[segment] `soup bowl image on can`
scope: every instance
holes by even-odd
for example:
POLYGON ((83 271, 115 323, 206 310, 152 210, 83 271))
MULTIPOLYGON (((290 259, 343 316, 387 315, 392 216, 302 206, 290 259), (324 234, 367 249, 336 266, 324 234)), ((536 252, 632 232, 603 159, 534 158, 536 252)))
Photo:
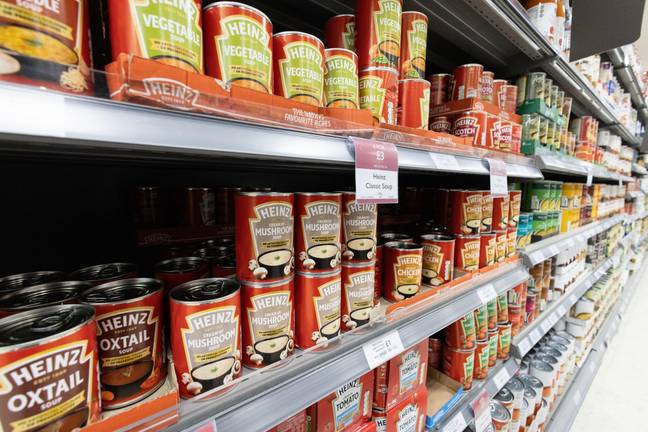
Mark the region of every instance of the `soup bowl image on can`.
POLYGON ((377 206, 376 204, 368 203, 358 203, 353 192, 343 192, 342 235, 342 257, 344 261, 372 261, 376 255, 377 206))
POLYGON ((123 263, 112 263, 108 264, 104 264, 88 267, 72 272, 66 279, 80 281, 86 281, 96 285, 118 280, 137 277, 138 275, 138 268, 135 264, 123 263))
POLYGON ((426 234, 421 236, 420 241, 423 248, 422 281, 423 285, 439 286, 451 281, 453 279, 454 269, 455 239, 449 236, 438 234, 426 234))
POLYGON ((316 37, 302 32, 288 31, 273 35, 274 81, 275 94, 300 102, 316 106, 323 106, 324 98, 324 44, 316 37))
POLYGON ((279 279, 291 275, 294 267, 293 250, 293 233, 294 229, 293 210, 293 194, 287 193, 265 192, 241 192, 236 197, 236 224, 235 228, 236 246, 237 278, 243 280, 257 281, 279 279))
POLYGON ((11 275, 0 278, 0 295, 5 294, 24 288, 36 285, 45 284, 45 283, 63 281, 65 278, 65 273, 60 271, 37 271, 33 272, 11 275))
POLYGON ((342 303, 341 311, 342 331, 350 330, 369 323, 371 318, 371 312, 374 306, 375 270, 375 263, 371 262, 367 263, 359 263, 345 262, 342 266, 342 303))
POLYGON ((402 16, 401 53, 401 62, 400 75, 401 79, 411 78, 416 79, 421 79, 425 78, 425 74, 427 47, 428 17, 424 13, 416 11, 403 11, 402 16))
POLYGON ((398 69, 400 64, 401 42, 402 0, 359 0, 356 4, 356 14, 355 18, 356 30, 356 50, 358 54, 361 68, 380 66, 398 69))
POLYGON ((240 3, 228 1, 204 1, 203 13, 205 68, 207 74, 228 84, 245 87, 265 93, 272 93, 272 24, 266 15, 262 12, 250 6, 240 3))
POLYGON ((480 258, 481 240, 479 235, 456 235, 455 238, 456 243, 455 246, 455 253, 454 264, 456 270, 464 273, 475 271, 479 269, 480 258))
POLYGON ((383 288, 384 298, 390 301, 398 301, 412 297, 419 293, 422 273, 422 259, 423 249, 421 245, 415 243, 394 241, 385 243, 383 253, 383 288))
POLYGON ((186 398, 210 391, 230 382, 239 376, 242 368, 240 307, 240 284, 234 279, 208 278, 192 281, 175 287, 170 293, 170 343, 181 396, 186 398))
POLYGON ((63 281, 61 282, 52 282, 20 289, 0 296, 0 318, 24 311, 50 306, 65 304, 74 304, 79 302, 79 297, 82 292, 92 287, 92 283, 77 281, 63 281))
POLYGON ((93 308, 83 305, 58 305, 24 312, 0 319, 0 382, 4 383, 0 391, 0 428, 4 431, 22 431, 41 430, 72 431, 97 421, 100 415, 99 389, 96 375, 97 365, 96 327, 93 308))
POLYGON ((297 256, 297 270, 330 271, 338 267, 341 261, 340 241, 341 219, 341 193, 296 193, 295 198, 295 207, 297 214, 295 232, 295 245, 297 256))
POLYGON ((293 353, 295 345, 294 339, 295 333, 293 300, 294 294, 293 276, 281 280, 270 282, 263 282, 241 281, 242 293, 243 339, 243 361, 246 366, 253 368, 260 368, 277 362, 286 358, 293 353))
POLYGON ((97 340, 99 347, 100 369, 100 379, 102 386, 102 406, 106 409, 116 409, 138 402, 153 393, 164 383, 167 374, 162 330, 163 308, 163 284, 160 280, 145 278, 132 278, 99 285, 83 292, 81 296, 81 302, 94 307, 97 315, 97 340))
POLYGON ((303 349, 311 347, 317 344, 325 344, 331 339, 339 335, 341 320, 341 269, 325 273, 306 273, 298 272, 296 277, 295 296, 295 308, 296 322, 295 341, 298 346, 303 349))
POLYGON ((450 190, 449 195, 449 232, 452 234, 461 234, 465 235, 474 234, 479 234, 481 230, 483 201, 483 193, 480 191, 456 190, 450 190))

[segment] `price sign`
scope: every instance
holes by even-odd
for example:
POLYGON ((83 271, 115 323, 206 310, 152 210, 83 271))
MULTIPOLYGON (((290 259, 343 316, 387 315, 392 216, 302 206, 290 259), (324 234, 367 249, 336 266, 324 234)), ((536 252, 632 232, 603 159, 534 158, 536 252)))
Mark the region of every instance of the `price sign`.
POLYGON ((477 292, 482 304, 485 304, 497 297, 497 293, 494 288, 493 284, 490 283, 478 289, 477 292))
POLYGON ((441 170, 456 171, 460 171, 461 168, 456 157, 453 155, 441 153, 428 153, 434 164, 436 168, 441 170))
POLYGON ((397 330, 395 330, 364 344, 363 349, 366 358, 370 369, 374 369, 389 360, 403 351, 404 349, 401 339, 397 330))
POLYGON ((499 196, 506 195, 508 194, 507 174, 506 165, 503 161, 491 158, 487 159, 489 165, 490 177, 490 184, 491 194, 499 196))
POLYGON ((489 395, 486 390, 482 390, 478 397, 470 403, 473 410, 475 419, 475 432, 483 432, 487 431, 492 422, 490 412, 490 399, 489 395))
POLYGON ((463 432, 467 425, 466 421, 462 413, 460 412, 452 418, 443 428, 443 432, 463 432))
POLYGON ((398 153, 395 144, 358 138, 351 138, 355 148, 355 160, 356 200, 361 203, 398 203, 398 153))
POLYGON ((499 389, 503 388, 510 378, 509 374, 506 368, 502 368, 494 377, 493 380, 497 388, 499 389))
POLYGON ((542 336, 542 335, 538 329, 536 328, 531 331, 530 336, 532 341, 537 342, 542 336))
POLYGON ((525 355, 531 348, 531 343, 529 339, 527 337, 520 342, 519 347, 520 353, 521 355, 525 355))

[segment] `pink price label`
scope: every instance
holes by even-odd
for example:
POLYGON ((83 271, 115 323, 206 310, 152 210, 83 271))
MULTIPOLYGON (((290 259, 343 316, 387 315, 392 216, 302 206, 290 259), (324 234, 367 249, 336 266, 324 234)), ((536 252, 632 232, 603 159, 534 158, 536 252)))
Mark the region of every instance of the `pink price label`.
POLYGON ((475 428, 477 432, 485 432, 488 428, 491 423, 490 408, 490 396, 486 390, 482 390, 477 398, 473 400, 470 404, 473 410, 475 421, 475 428))
POLYGON ((398 203, 398 151, 394 144, 359 138, 351 138, 355 148, 356 178, 356 200, 361 203, 398 203))

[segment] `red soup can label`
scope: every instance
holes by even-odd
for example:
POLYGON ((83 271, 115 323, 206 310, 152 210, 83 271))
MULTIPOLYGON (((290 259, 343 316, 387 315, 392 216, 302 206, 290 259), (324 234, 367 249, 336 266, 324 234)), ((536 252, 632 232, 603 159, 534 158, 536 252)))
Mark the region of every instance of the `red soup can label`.
POLYGON ((383 295, 386 300, 391 301, 398 301, 415 296, 419 292, 421 283, 422 271, 422 254, 423 250, 421 246, 417 244, 408 242, 395 241, 386 243, 383 250, 383 295))
POLYGON ((180 393, 183 398, 189 398, 209 392, 231 382, 240 375, 242 369, 241 359, 240 284, 234 279, 208 278, 186 283, 175 288, 170 293, 170 344, 180 393))
POLYGON ((478 64, 468 64, 459 66, 454 70, 453 77, 453 87, 451 100, 461 100, 469 98, 480 98, 480 83, 483 71, 483 66, 478 64))
POLYGON ((400 80, 398 84, 398 95, 399 101, 397 113, 398 117, 398 125, 413 128, 427 130, 429 121, 429 108, 430 84, 427 80, 421 79, 407 79, 405 80, 400 80))
POLYGON ((376 121, 387 124, 395 125, 397 121, 398 93, 398 74, 394 69, 382 67, 371 67, 360 71, 359 78, 359 86, 360 108, 369 110, 376 121))
POLYGON ((487 233, 481 234, 480 245, 480 263, 479 268, 487 267, 493 265, 496 261, 496 233, 487 233))
POLYGON ((357 263, 345 262, 342 266, 342 330, 347 331, 366 324, 371 320, 371 312, 374 305, 375 267, 375 263, 357 263))
POLYGON ((401 42, 402 0, 357 0, 356 5, 356 51, 359 57, 359 64, 361 69, 369 67, 387 67, 398 70, 400 64, 401 42))
POLYGON ((482 233, 486 233, 491 232, 492 228, 493 214, 493 195, 487 190, 482 192, 482 208, 481 231, 482 233))
POLYGON ((295 328, 293 302, 294 293, 293 276, 279 281, 262 283, 242 281, 243 347, 243 361, 246 366, 253 368, 260 368, 277 362, 286 358, 293 353, 295 344, 294 339, 295 328))
POLYGON ((483 71, 480 80, 480 99, 486 102, 492 103, 493 99, 493 87, 494 73, 489 71, 483 71))
POLYGON ((64 430, 72 431, 99 420, 100 415, 99 388, 97 380, 97 354, 96 329, 93 310, 90 306, 74 305, 63 305, 43 308, 16 314, 0 320, 0 419, 0 429, 4 431, 64 430))
POLYGON ((450 236, 431 234, 421 235, 421 244, 423 248, 422 281, 423 285, 439 286, 451 281, 453 279, 454 269, 455 239, 450 236))
POLYGON ((449 190, 449 215, 448 232, 452 234, 460 234, 464 235, 475 234, 479 234, 481 229, 482 219, 483 195, 481 191, 453 190, 449 190))
POLYGON ((324 44, 316 37, 305 33, 293 31, 278 33, 273 36, 274 80, 274 86, 275 94, 307 104, 317 106, 323 106, 324 98, 324 44))
POLYGON ((452 76, 449 74, 445 74, 435 74, 428 76, 428 80, 431 84, 430 105, 432 107, 446 103, 449 99, 448 95, 450 90, 452 76))
POLYGON ((357 55, 352 51, 339 48, 330 48, 325 50, 324 81, 324 103, 326 107, 345 108, 350 108, 355 109, 359 108, 359 81, 357 63, 357 55))
POLYGON ((482 380, 487 378, 489 367, 488 363, 489 359, 489 343, 488 339, 477 341, 476 346, 474 362, 474 371, 473 378, 482 380))
POLYGON ((475 347, 476 335, 475 320, 475 316, 473 312, 470 312, 460 319, 455 321, 447 327, 445 331, 446 335, 446 344, 450 347, 458 349, 471 349, 475 347))
POLYGON ((340 244, 341 220, 341 193, 296 193, 295 198, 295 205, 297 216, 295 235, 295 245, 297 257, 297 269, 312 271, 330 271, 339 267, 341 260, 340 244))
POLYGON ((342 14, 334 16, 327 20, 324 27, 326 46, 329 48, 340 48, 355 51, 355 16, 352 14, 342 14))
POLYGON ((272 24, 266 15, 253 7, 234 2, 213 2, 205 6, 203 13, 205 39, 205 69, 207 74, 220 80, 227 84, 245 87, 264 93, 272 93, 272 24))
POLYGON ((453 125, 453 135, 464 138, 470 138, 471 144, 474 146, 486 147, 487 143, 487 136, 486 132, 488 119, 488 114, 483 111, 467 111, 456 116, 453 125))
POLYGON ((507 234, 506 230, 499 230, 495 231, 496 237, 496 262, 500 263, 505 261, 507 250, 507 234))
POLYGON ((241 280, 260 281, 284 278, 292 274, 294 265, 293 254, 293 194, 287 193, 259 192, 242 192, 237 195, 235 200, 236 214, 236 224, 235 228, 236 246, 237 278, 241 280))
POLYGON ((449 347, 445 347, 443 354, 443 373, 462 384, 465 390, 469 390, 472 386, 474 369, 474 359, 475 349, 457 349, 449 347))
POLYGON ((342 221, 343 225, 342 236, 342 248, 343 252, 342 256, 344 261, 371 261, 375 258, 376 250, 377 214, 377 205, 373 203, 358 203, 353 192, 343 192, 343 210, 342 221))
POLYGON ((428 19, 426 15, 417 11, 404 11, 402 14, 401 56, 400 79, 425 79, 425 74, 427 47, 428 19))
POLYGON ((493 226, 494 230, 504 230, 508 227, 509 219, 509 196, 493 196, 493 226))
POLYGON ((456 235, 455 256, 455 267, 458 271, 467 272, 477 271, 479 267, 481 242, 479 235, 456 235))
POLYGON ((136 278, 112 282, 97 286, 84 292, 81 297, 82 302, 94 307, 97 315, 97 341, 99 349, 102 406, 107 409, 115 409, 130 405, 146 397, 156 391, 165 381, 167 372, 162 328, 164 291, 162 283, 156 279, 136 278))
POLYGON ((506 257, 512 257, 515 255, 516 249, 517 232, 516 228, 509 228, 507 231, 507 238, 506 257))
POLYGON ((298 347, 305 349, 320 344, 326 344, 328 340, 332 339, 339 335, 341 325, 341 271, 337 270, 332 272, 316 274, 298 272, 296 278, 295 301, 296 326, 295 341, 298 347))
POLYGON ((444 116, 438 116, 432 118, 429 125, 429 129, 435 132, 442 133, 446 133, 450 134, 452 131, 452 123, 449 118, 450 117, 444 116))

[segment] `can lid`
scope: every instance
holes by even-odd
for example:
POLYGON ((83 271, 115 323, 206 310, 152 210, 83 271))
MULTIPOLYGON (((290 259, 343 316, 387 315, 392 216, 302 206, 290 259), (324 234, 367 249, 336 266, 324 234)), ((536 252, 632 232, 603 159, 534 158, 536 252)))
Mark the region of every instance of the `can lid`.
POLYGON ((300 196, 332 196, 339 197, 343 196, 341 192, 296 192, 295 195, 300 196))
POLYGON ((88 289, 93 287, 92 283, 81 281, 62 281, 60 282, 52 282, 25 288, 0 296, 0 308, 4 309, 21 310, 28 310, 68 302, 76 298, 83 292, 88 289))
POLYGON ((513 392, 520 392, 524 391, 524 385, 520 379, 516 377, 512 377, 507 383, 504 388, 507 388, 513 392))
POLYGON ((194 254, 200 257, 205 259, 212 260, 220 258, 227 257, 233 254, 233 249, 231 246, 221 245, 215 245, 198 249, 194 251, 194 254))
POLYGON ((441 234, 424 234, 420 236, 421 240, 432 241, 454 241, 454 239, 452 236, 441 234))
POLYGON ((389 232, 380 234, 379 239, 379 244, 383 244, 387 242, 394 241, 409 242, 413 242, 413 237, 408 234, 402 233, 398 233, 389 232))
POLYGON ((266 191, 241 191, 237 193, 239 194, 237 195, 249 196, 259 196, 264 197, 262 196, 275 197, 289 197, 294 195, 291 193, 278 192, 266 191))
POLYGON ((0 320, 0 347, 17 347, 22 344, 42 339, 65 332, 85 323, 94 316, 94 308, 84 305, 58 305, 15 314, 0 320))
POLYGON ((512 391, 505 386, 494 396, 494 399, 505 403, 511 402, 514 400, 514 396, 512 392, 512 391))
POLYGON ((119 276, 134 272, 137 272, 138 268, 135 264, 125 263, 110 263, 108 264, 101 264, 80 269, 70 274, 68 279, 73 280, 99 282, 103 280, 109 280, 119 276))
POLYGON ((496 400, 490 400, 490 406, 491 418, 499 422, 507 422, 510 420, 511 416, 510 412, 500 402, 496 400))
POLYGON ((533 386, 529 384, 525 384, 524 387, 524 395, 525 399, 528 398, 532 400, 535 400, 537 396, 537 392, 533 386))
POLYGON ((37 271, 33 272, 11 275, 0 278, 0 293, 9 292, 23 288, 55 281, 62 281, 65 277, 65 273, 60 271, 37 271))
POLYGON ((322 48, 324 47, 324 43, 317 37, 311 34, 303 32, 297 31, 285 31, 273 34, 273 38, 281 36, 297 35, 305 38, 310 39, 316 42, 322 46, 322 48))
POLYGON ((423 247, 422 246, 418 244, 413 242, 397 241, 390 241, 384 244, 384 246, 388 248, 398 249, 405 250, 413 250, 420 249, 423 247))
POLYGON ((558 364, 559 362, 557 358, 551 355, 550 355, 542 353, 538 355, 537 355, 535 359, 532 361, 531 366, 537 369, 542 370, 547 370, 541 368, 539 364, 534 362, 541 362, 546 364, 553 368, 553 365, 558 364))
POLYGON ((325 278, 338 275, 341 273, 341 267, 330 271, 314 273, 315 272, 299 272, 301 271, 296 272, 297 275, 302 277, 313 278, 325 278))
POLYGON ((529 386, 534 389, 539 389, 543 388, 543 383, 536 377, 532 375, 526 374, 519 376, 520 380, 526 385, 524 386, 529 386))
POLYGON ((117 303, 138 299, 155 292, 162 290, 163 286, 162 282, 156 279, 146 278, 134 278, 115 281, 96 286, 86 291, 81 294, 81 302, 91 304, 117 303))
POLYGON ((326 48, 325 50, 325 54, 327 54, 330 52, 337 51, 341 51, 352 55, 352 57, 357 57, 357 55, 354 51, 344 48, 326 48))
POLYGON ((198 257, 177 257, 179 258, 174 258, 163 261, 155 265, 155 272, 174 273, 184 273, 196 270, 201 266, 205 264, 205 259, 198 257))
POLYGON ((230 295, 239 290, 240 286, 239 282, 235 279, 223 278, 206 278, 188 282, 175 287, 171 291, 169 295, 174 300, 181 302, 201 302, 211 300, 221 299, 230 295))
POLYGON ((264 17, 269 23, 270 20, 267 15, 258 9, 248 5, 239 2, 229 1, 220 1, 216 0, 206 4, 203 7, 203 12, 211 8, 218 7, 223 7, 232 6, 237 7, 248 10, 253 11, 264 17))

